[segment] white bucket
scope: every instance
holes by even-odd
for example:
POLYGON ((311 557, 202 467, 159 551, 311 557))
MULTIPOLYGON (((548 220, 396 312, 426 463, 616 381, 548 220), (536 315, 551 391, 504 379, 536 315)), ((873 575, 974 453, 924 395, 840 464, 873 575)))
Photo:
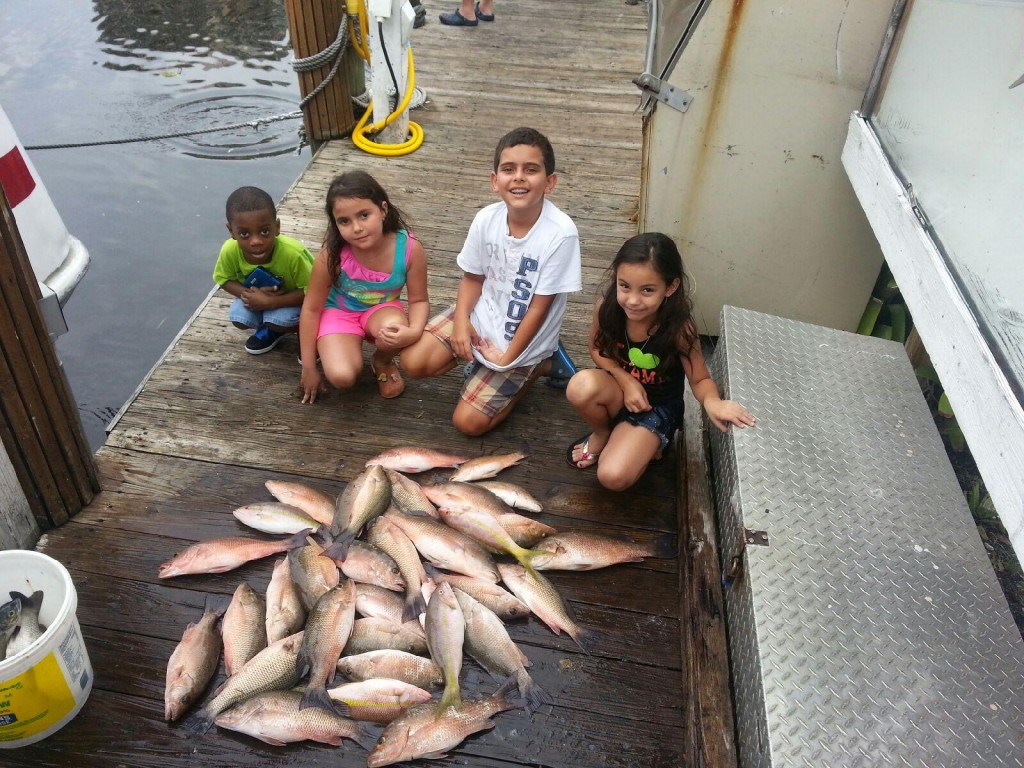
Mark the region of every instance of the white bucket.
POLYGON ((16 655, 0 662, 0 749, 21 747, 42 740, 58 730, 75 717, 84 704, 92 688, 93 672, 77 618, 77 594, 68 571, 61 563, 41 553, 24 550, 0 551, 0 604, 8 602, 10 590, 29 595, 40 590, 44 593, 39 620, 47 629, 36 641, 16 655))

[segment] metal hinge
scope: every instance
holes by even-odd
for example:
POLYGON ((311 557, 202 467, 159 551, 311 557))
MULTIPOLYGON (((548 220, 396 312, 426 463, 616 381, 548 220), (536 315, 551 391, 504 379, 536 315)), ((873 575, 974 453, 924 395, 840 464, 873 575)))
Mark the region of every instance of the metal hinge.
POLYGON ((677 88, 647 72, 646 72, 636 77, 632 81, 644 94, 664 103, 682 113, 686 112, 694 98, 687 92, 677 88))

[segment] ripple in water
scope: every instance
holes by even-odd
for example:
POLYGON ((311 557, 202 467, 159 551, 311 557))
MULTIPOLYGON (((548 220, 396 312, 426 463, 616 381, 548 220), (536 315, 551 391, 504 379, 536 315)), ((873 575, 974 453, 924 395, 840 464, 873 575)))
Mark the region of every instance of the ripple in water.
POLYGON ((298 115, 272 122, 262 122, 271 118, 297 113, 297 106, 292 100, 263 93, 237 92, 199 98, 177 103, 167 113, 168 132, 200 131, 225 126, 247 125, 188 136, 176 137, 167 141, 183 153, 195 157, 207 159, 249 159, 274 156, 299 151, 301 119, 298 115))

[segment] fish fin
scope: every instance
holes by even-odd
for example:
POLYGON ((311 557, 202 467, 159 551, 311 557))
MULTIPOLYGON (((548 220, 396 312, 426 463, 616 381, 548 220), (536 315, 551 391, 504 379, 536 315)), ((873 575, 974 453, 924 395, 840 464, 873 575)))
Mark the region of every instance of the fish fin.
POLYGON ((307 544, 307 537, 314 536, 319 529, 306 528, 286 538, 286 540, 288 550, 301 548, 307 544))
POLYGON ((417 620, 420 615, 426 611, 426 604, 421 592, 417 591, 407 594, 403 608, 402 617, 402 622, 417 620))
POLYGON ((438 705, 438 714, 442 713, 449 707, 457 709, 462 706, 462 702, 461 691, 457 681, 452 685, 446 685, 443 693, 438 705))
POLYGON ((521 669, 516 672, 514 676, 519 693, 522 698, 524 707, 528 712, 532 712, 538 709, 542 706, 551 705, 554 699, 539 685, 535 682, 525 669, 521 669))
POLYGON ((364 726, 360 725, 355 729, 355 733, 349 738, 368 752, 373 750, 378 740, 378 736, 364 726))
POLYGON ((299 706, 300 710, 315 707, 328 711, 335 711, 342 714, 339 710, 339 706, 344 709, 344 715, 348 715, 348 705, 343 702, 337 701, 329 696, 324 686, 318 686, 316 687, 307 687, 302 696, 299 706))
MULTIPOLYGON (((437 751, 433 752, 427 753, 420 755, 418 759, 427 759, 434 760, 443 759, 448 757, 448 753, 443 751, 437 751)), ((490 727, 493 727, 493 723, 492 723, 490 727)))
POLYGON ((671 559, 677 558, 679 555, 676 535, 671 533, 666 533, 658 536, 650 543, 649 556, 658 558, 671 559))
POLYGON ((348 552, 351 545, 355 538, 355 533, 347 530, 337 534, 330 545, 325 548, 323 554, 328 557, 337 561, 344 561, 347 557, 348 552))
POLYGON ((602 634, 596 630, 581 628, 573 638, 576 643, 586 654, 590 655, 591 652, 602 639, 602 634))
POLYGON ((214 724, 214 718, 205 708, 187 720, 184 724, 185 729, 191 734, 198 736, 207 733, 214 724))

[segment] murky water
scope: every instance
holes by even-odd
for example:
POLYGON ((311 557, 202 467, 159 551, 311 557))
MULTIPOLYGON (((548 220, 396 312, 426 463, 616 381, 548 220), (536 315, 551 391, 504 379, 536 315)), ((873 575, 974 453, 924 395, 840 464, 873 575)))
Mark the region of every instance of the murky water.
POLYGON ((278 0, 4 0, 0 5, 0 99, 68 228, 90 251, 93 264, 64 310, 70 330, 56 343, 93 448, 105 440, 105 425, 130 396, 211 289, 213 264, 226 233, 223 209, 225 197, 238 186, 254 183, 279 200, 310 159, 308 147, 298 154, 301 120, 293 118, 264 123, 265 119, 296 112, 299 99, 283 3, 278 0), (45 149, 31 147, 155 137, 256 121, 260 126, 105 146, 45 149))

